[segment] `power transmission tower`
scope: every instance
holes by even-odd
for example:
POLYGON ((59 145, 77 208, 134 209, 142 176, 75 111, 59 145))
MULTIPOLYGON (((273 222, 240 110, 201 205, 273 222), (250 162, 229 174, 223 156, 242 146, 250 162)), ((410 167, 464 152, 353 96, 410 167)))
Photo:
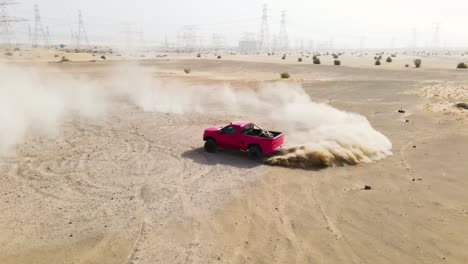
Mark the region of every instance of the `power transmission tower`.
POLYGON ((366 36, 361 36, 360 41, 360 52, 363 53, 365 48, 366 48, 365 43, 366 45, 366 36))
POLYGON ((179 45, 185 52, 189 51, 193 51, 196 48, 197 44, 197 38, 198 38, 196 30, 196 26, 192 25, 185 25, 187 26, 183 26, 179 34, 179 45))
POLYGON ((71 46, 74 42, 76 38, 76 36, 72 28, 70 28, 70 44, 71 46))
POLYGON ((269 30, 268 19, 267 6, 265 3, 263 6, 262 19, 262 21, 259 36, 259 40, 258 47, 259 51, 268 51, 269 47, 269 30))
POLYGON ((440 31, 440 23, 434 23, 434 28, 433 45, 433 49, 438 49, 440 46, 440 35, 439 37, 440 31))
POLYGON ((46 29, 45 34, 46 32, 45 42, 47 46, 50 44, 50 33, 49 28, 50 27, 46 26, 46 29))
POLYGON ((7 6, 11 5, 18 4, 17 2, 7 1, 0 1, 0 41, 9 45, 11 44, 13 37, 13 31, 11 27, 11 23, 26 21, 25 19, 9 16, 8 13, 7 6))
POLYGON ((396 42, 395 37, 392 37, 390 41, 390 49, 393 50, 395 49, 395 40, 396 42))
POLYGON ((85 43, 87 44, 85 45, 89 45, 89 42, 87 34, 85 28, 82 16, 82 14, 81 10, 78 10, 78 22, 77 41, 77 48, 80 48, 80 46, 82 42, 83 39, 85 43))
POLYGON ((44 45, 48 45, 47 40, 46 32, 43 27, 42 25, 41 18, 38 5, 34 5, 35 21, 34 33, 33 40, 33 47, 38 47, 39 39, 41 36, 42 42, 44 45))
POLYGON ((28 24, 28 44, 32 44, 32 33, 30 24, 28 24))
POLYGON ((332 51, 335 49, 335 40, 333 36, 331 36, 329 40, 328 47, 329 50, 332 51))
POLYGON ((289 45, 289 41, 286 29, 286 12, 284 11, 282 11, 281 18, 281 23, 279 37, 279 45, 280 49, 285 50, 287 50, 289 45))
POLYGON ((417 40, 417 30, 418 29, 414 28, 412 30, 412 41, 410 45, 410 48, 415 49, 416 49, 418 45, 417 40))

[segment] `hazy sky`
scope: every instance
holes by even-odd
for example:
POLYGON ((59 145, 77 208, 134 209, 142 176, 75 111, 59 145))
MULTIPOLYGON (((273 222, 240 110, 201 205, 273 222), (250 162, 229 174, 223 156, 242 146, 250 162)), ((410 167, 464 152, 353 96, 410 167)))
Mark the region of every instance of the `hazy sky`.
POLYGON ((230 44, 236 43, 244 31, 258 34, 261 21, 262 4, 268 4, 269 26, 270 34, 278 34, 280 26, 280 15, 282 10, 287 11, 287 27, 290 43, 294 45, 302 40, 305 47, 313 40, 315 45, 333 40, 335 47, 359 47, 362 35, 366 37, 365 47, 390 47, 392 37, 396 47, 407 47, 413 40, 413 28, 415 28, 419 47, 432 46, 435 24, 440 22, 440 46, 468 46, 468 0, 446 0, 442 1, 426 0, 302 0, 230 0, 174 0, 170 1, 152 0, 135 0, 131 1, 119 0, 107 1, 89 0, 39 0, 35 1, 25 0, 18 0, 19 4, 8 8, 10 15, 24 17, 29 21, 15 27, 19 39, 27 39, 27 23, 34 29, 34 4, 39 4, 43 25, 49 27, 51 36, 55 41, 70 42, 70 30, 77 30, 77 9, 82 10, 86 28, 91 42, 104 42, 123 43, 125 38, 126 24, 131 23, 131 31, 142 31, 144 41, 151 43, 162 43, 166 35, 170 42, 175 39, 176 33, 183 25, 196 25, 198 35, 203 37, 203 44, 210 44, 213 33, 222 34, 230 44))

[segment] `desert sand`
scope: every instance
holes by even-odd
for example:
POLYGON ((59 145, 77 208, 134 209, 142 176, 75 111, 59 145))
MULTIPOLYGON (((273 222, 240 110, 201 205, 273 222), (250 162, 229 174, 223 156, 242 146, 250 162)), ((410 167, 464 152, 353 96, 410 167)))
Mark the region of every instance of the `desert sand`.
MULTIPOLYGON (((216 107, 205 113, 169 113, 146 111, 122 96, 111 96, 107 116, 89 121, 69 112, 59 126, 59 133, 51 137, 28 135, 0 164, 0 263, 300 263, 468 263, 468 165, 466 155, 468 147, 468 111, 454 107, 455 103, 468 101, 467 70, 455 70, 457 60, 449 61, 436 57, 424 60, 422 69, 404 68, 404 63, 411 63, 413 56, 399 57, 390 64, 383 63, 382 67, 373 66, 373 58, 342 57, 342 66, 333 66, 331 58, 322 60, 322 65, 312 65, 310 57, 300 64, 295 56, 285 63, 279 57, 223 55, 222 59, 170 55, 164 58, 148 58, 137 61, 140 67, 158 79, 192 85, 221 87, 227 84, 237 89, 249 89, 265 83, 285 82, 300 84, 313 101, 326 103, 338 109, 360 114, 391 141, 393 155, 379 161, 351 166, 338 166, 321 169, 305 169, 274 167, 248 160, 246 154, 225 150, 213 155, 203 151, 202 131, 206 127, 254 117, 253 121, 275 129, 281 128, 262 119, 262 112, 248 116, 216 107), (290 72, 291 79, 279 81, 280 72, 290 72), (192 69, 189 75, 182 71, 187 67, 192 69), (367 184, 372 190, 362 190, 367 184)), ((2 61, 21 67, 39 66, 41 74, 48 77, 55 74, 75 76, 97 81, 102 80, 115 65, 126 66, 119 58, 90 62, 92 55, 68 55, 72 61, 64 63, 48 62, 61 59, 47 53, 46 60, 16 59, 2 57, 2 61)))

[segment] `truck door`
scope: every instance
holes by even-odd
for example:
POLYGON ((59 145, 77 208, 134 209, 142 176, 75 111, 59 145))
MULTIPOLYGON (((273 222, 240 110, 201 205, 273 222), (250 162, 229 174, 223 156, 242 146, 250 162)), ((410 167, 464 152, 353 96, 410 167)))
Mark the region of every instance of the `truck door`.
POLYGON ((229 125, 221 129, 221 133, 218 138, 217 142, 219 146, 227 148, 236 148, 237 143, 236 142, 238 129, 239 127, 233 125, 229 125))

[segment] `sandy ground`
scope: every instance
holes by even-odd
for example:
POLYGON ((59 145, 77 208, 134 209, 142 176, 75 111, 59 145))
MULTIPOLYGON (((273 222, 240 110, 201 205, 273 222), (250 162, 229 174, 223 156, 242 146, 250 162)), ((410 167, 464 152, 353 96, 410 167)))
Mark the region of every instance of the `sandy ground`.
MULTIPOLYGON (((292 82, 300 82, 313 100, 327 102, 337 108, 362 114, 393 143, 393 156, 381 161, 364 165, 337 167, 320 170, 306 170, 270 167, 249 161, 244 154, 227 150, 211 156, 202 150, 201 132, 207 126, 242 119, 239 115, 219 109, 210 114, 193 114, 181 115, 144 112, 121 97, 113 100, 110 117, 94 122, 83 122, 71 114, 66 120, 58 137, 50 139, 31 137, 16 148, 16 154, 0 163, 0 208, 0 263, 468 263, 468 188, 466 151, 468 147, 467 110, 455 109, 452 103, 467 101, 467 71, 452 70, 358 67, 346 67, 246 60, 167 59, 145 61, 141 64, 160 78, 199 84, 217 84, 230 83, 239 89, 252 83, 277 80, 280 72, 286 71, 292 74, 292 82), (182 71, 183 67, 191 67, 192 73, 186 76, 182 71), (371 185, 372 191, 361 190, 365 185, 371 185)), ((50 64, 43 70, 51 72, 57 69, 98 79, 116 62, 50 64)), ((260 113, 256 122, 262 122, 260 113)))

